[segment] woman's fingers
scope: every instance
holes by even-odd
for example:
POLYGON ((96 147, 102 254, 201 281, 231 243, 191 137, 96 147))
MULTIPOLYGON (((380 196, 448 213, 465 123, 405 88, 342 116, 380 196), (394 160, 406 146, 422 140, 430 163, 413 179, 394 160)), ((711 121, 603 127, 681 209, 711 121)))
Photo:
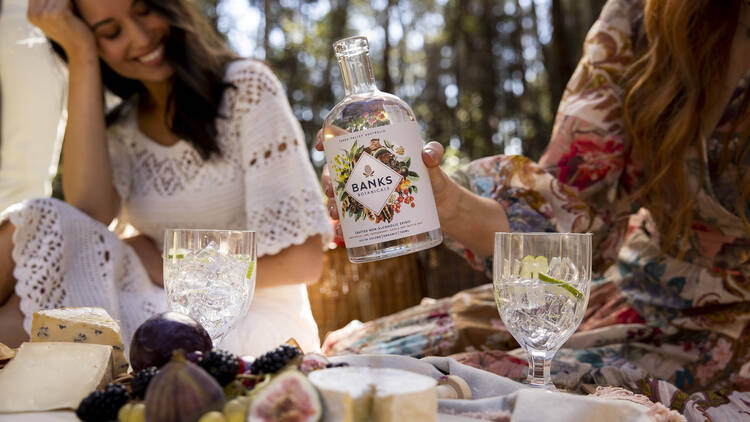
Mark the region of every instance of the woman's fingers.
POLYGON ((432 141, 427 144, 423 149, 422 153, 422 157, 425 164, 428 168, 433 168, 438 167, 442 159, 444 153, 444 149, 442 145, 438 142, 432 141))
POLYGON ((27 11, 27 19, 44 32, 46 36, 61 45, 67 54, 84 52, 87 50, 95 52, 95 46, 93 34, 89 27, 77 16, 73 12, 72 2, 68 0, 29 0, 27 11))
POLYGON ((339 219, 338 211, 337 213, 336 201, 331 198, 328 202, 328 211, 331 218, 335 220, 339 219))
POLYGON ((444 148, 440 143, 433 141, 424 146, 422 153, 422 158, 426 166, 427 166, 434 195, 439 208, 443 201, 448 200, 447 196, 450 186, 453 182, 439 167, 441 161, 444 154, 444 148))
POLYGON ((324 165, 322 172, 321 181, 322 186, 327 197, 333 199, 334 195, 330 179, 330 175, 328 166, 324 165))
POLYGON ((321 151, 325 150, 324 149, 322 141, 323 139, 323 130, 321 129, 317 132, 315 146, 316 150, 321 151))
POLYGON ((341 224, 336 224, 335 229, 335 236, 341 239, 343 239, 343 230, 341 226, 341 224))
POLYGON ((338 215, 336 207, 336 201, 335 201, 333 189, 331 184, 329 170, 327 165, 324 165, 321 178, 321 183, 328 200, 328 208, 329 214, 333 220, 338 220, 338 215))

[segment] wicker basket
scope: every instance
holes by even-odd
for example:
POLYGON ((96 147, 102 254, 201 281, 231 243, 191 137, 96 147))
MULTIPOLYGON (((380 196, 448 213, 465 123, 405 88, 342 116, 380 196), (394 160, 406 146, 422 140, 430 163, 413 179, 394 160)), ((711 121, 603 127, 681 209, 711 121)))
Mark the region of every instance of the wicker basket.
POLYGON ((349 262, 345 248, 341 247, 327 251, 324 257, 323 273, 318 283, 307 286, 313 312, 322 338, 328 332, 342 327, 352 320, 368 321, 409 307, 419 303, 423 295, 424 272, 415 253, 387 260, 358 264, 349 262))
POLYGON ((318 324, 321 340, 329 332, 340 328, 353 320, 368 321, 397 312, 417 304, 426 296, 436 298, 449 296, 461 290, 473 287, 486 282, 485 276, 469 267, 465 260, 445 247, 441 246, 422 252, 370 263, 356 264, 349 262, 345 248, 330 249, 324 256, 323 272, 319 281, 307 287, 313 313, 318 324))

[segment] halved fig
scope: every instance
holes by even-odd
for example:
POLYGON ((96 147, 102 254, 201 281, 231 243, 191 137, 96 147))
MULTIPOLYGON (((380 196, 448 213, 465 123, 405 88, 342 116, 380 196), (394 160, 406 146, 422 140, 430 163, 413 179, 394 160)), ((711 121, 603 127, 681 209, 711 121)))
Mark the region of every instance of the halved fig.
POLYGON ((248 410, 247 422, 273 422, 277 421, 294 422, 314 422, 319 421, 322 415, 322 405, 317 391, 304 374, 296 370, 287 370, 275 376, 272 381, 254 396, 248 410))

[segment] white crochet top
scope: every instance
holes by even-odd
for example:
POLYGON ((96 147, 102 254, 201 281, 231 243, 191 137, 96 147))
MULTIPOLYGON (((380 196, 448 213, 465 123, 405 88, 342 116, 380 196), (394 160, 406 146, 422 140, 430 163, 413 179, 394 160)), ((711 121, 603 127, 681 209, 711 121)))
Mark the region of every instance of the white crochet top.
POLYGON ((277 253, 288 246, 301 244, 310 236, 318 234, 330 235, 331 227, 322 200, 322 192, 309 158, 302 129, 292 112, 280 82, 268 67, 260 62, 244 60, 232 63, 227 70, 227 80, 235 85, 237 89, 227 88, 221 111, 228 119, 217 119, 218 140, 222 155, 205 161, 189 143, 181 141, 171 146, 164 146, 149 139, 138 130, 135 109, 131 109, 124 119, 111 127, 109 132, 110 154, 114 183, 123 203, 121 220, 154 239, 162 246, 164 228, 198 228, 251 229, 257 232, 259 256, 277 253))
MULTIPOLYGON (((217 120, 218 138, 222 156, 204 160, 185 140, 168 147, 148 139, 139 131, 134 107, 107 131, 114 185, 123 200, 119 224, 128 223, 141 233, 153 238, 161 248, 164 228, 252 229, 257 232, 258 255, 275 254, 287 247, 304 243, 308 237, 322 233, 326 245, 333 235, 317 177, 309 160, 303 133, 291 110, 281 84, 269 68, 260 62, 245 60, 232 63, 227 70, 227 80, 237 87, 225 90, 221 113, 228 118, 217 120)), ((0 221, 9 218, 16 227, 13 255, 15 261, 16 293, 20 298, 28 332, 33 311, 64 306, 102 306, 122 324, 125 343, 142 320, 167 308, 163 290, 152 284, 132 249, 119 240, 117 235, 76 209, 56 200, 38 198, 0 212, 0 221)), ((260 354, 278 345, 293 335, 307 351, 319 348, 319 339, 304 284, 257 290, 248 314, 224 340, 220 347, 242 354, 260 354)))

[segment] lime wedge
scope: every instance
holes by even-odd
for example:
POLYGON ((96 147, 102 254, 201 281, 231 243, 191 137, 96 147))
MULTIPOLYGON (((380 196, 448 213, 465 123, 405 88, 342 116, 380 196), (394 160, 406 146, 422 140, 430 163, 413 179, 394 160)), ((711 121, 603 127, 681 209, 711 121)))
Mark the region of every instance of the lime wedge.
POLYGON ((523 278, 534 278, 533 273, 534 261, 535 257, 531 255, 526 255, 522 260, 522 267, 519 275, 523 278))
POLYGON ((548 259, 544 256, 539 256, 535 257, 532 255, 526 255, 522 260, 522 267, 519 275, 523 278, 537 278, 536 274, 541 273, 546 273, 548 270, 548 259))
POLYGON ((248 265, 248 270, 246 276, 247 279, 252 279, 253 274, 254 272, 254 268, 255 262, 250 261, 248 265))
POLYGON ((537 256, 534 260, 534 271, 537 273, 547 273, 548 271, 548 261, 546 257, 544 256, 537 256))
POLYGON ((548 283, 557 285, 564 289, 571 294, 577 299, 583 299, 583 294, 578 290, 569 284, 554 278, 542 272, 539 272, 538 275, 539 280, 548 283))

